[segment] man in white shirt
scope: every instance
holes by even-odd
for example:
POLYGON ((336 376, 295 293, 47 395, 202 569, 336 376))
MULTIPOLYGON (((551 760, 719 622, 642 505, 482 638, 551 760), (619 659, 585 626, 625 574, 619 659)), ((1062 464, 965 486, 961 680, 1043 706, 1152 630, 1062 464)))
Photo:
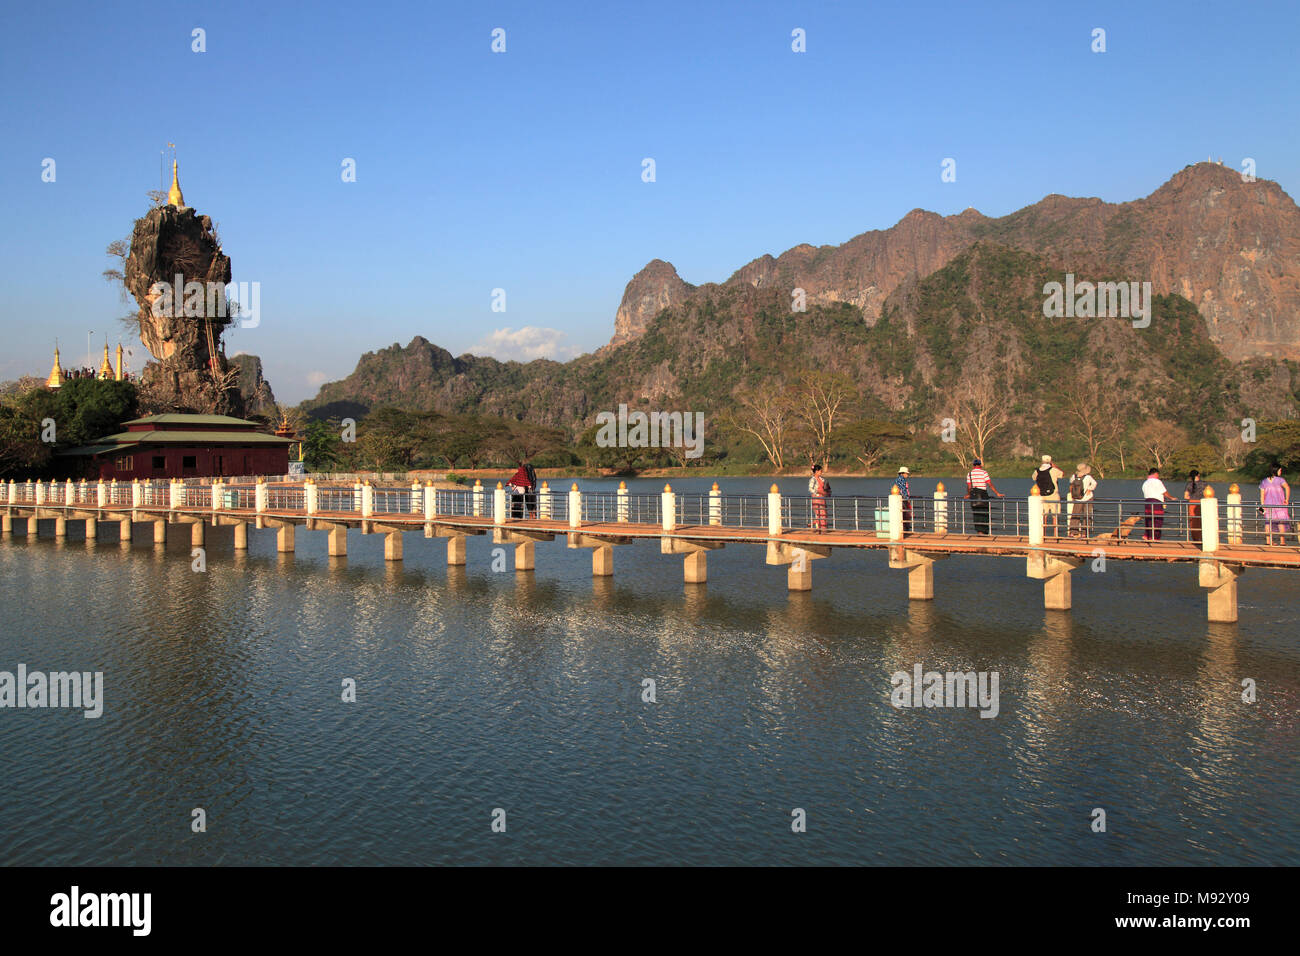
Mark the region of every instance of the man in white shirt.
POLYGON ((1043 455, 1041 465, 1030 476, 1035 483, 1044 502, 1044 526, 1047 522, 1047 516, 1051 515, 1052 537, 1059 537, 1058 517, 1060 512, 1059 482, 1064 476, 1064 472, 1055 466, 1050 455, 1043 455))
POLYGON ((1097 487, 1097 480, 1091 476, 1091 467, 1085 463, 1079 463, 1069 486, 1069 537, 1090 537, 1091 533, 1094 492, 1097 487))
POLYGON ((1146 500, 1145 511, 1145 527, 1144 540, 1160 540, 1164 513, 1164 501, 1173 499, 1160 479, 1159 470, 1153 467, 1149 472, 1148 477, 1142 486, 1142 493, 1146 500))

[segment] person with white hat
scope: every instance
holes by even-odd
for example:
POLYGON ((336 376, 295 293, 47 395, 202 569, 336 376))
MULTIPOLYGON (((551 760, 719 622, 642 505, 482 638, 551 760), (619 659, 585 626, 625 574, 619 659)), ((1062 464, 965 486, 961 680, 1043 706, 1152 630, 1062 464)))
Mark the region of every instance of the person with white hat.
POLYGON ((1043 455, 1041 465, 1029 476, 1035 483, 1044 502, 1044 525, 1046 525, 1048 515, 1050 515, 1053 528, 1052 537, 1059 537, 1058 517, 1060 512, 1060 499, 1058 482, 1064 477, 1064 472, 1055 466, 1050 455, 1043 455))
POLYGON ((897 488, 902 499, 903 517, 903 527, 904 533, 910 533, 912 529, 912 505, 910 501, 910 472, 908 466, 901 466, 898 475, 893 483, 893 488, 897 488))

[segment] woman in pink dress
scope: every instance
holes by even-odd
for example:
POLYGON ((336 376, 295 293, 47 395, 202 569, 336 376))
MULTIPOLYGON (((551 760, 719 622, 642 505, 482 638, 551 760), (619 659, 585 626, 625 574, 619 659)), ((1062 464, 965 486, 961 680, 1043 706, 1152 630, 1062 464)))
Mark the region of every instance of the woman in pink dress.
POLYGON ((1289 530, 1289 485, 1282 476, 1282 465, 1273 465, 1270 470, 1270 474, 1260 485, 1260 501, 1265 514, 1265 525, 1267 544, 1272 545, 1275 527, 1279 537, 1278 544, 1285 544, 1285 537, 1289 530))

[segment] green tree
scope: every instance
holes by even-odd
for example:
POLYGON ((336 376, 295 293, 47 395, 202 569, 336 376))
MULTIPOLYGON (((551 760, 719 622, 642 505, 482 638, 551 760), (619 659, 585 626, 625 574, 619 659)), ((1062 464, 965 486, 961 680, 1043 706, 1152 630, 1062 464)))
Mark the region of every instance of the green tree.
POLYGON ((889 448, 907 442, 911 437, 907 429, 894 423, 872 419, 849 422, 837 428, 832 434, 834 444, 847 450, 862 466, 865 471, 872 470, 889 448))

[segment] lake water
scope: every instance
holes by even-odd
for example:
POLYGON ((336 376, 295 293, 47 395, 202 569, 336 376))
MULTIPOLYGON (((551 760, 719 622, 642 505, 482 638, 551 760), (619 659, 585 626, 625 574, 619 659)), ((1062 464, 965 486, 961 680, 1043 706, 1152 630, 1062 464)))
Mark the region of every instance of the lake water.
MULTIPOLYGON (((592 580, 590 551, 538 543, 535 572, 493 572, 490 537, 469 538, 467 567, 447 568, 444 541, 406 535, 404 563, 385 564, 381 537, 350 533, 347 559, 327 558, 325 533, 298 530, 296 555, 277 555, 274 531, 250 531, 250 550, 234 552, 230 529, 208 530, 206 572, 193 572, 187 533, 158 549, 142 525, 132 548, 83 542, 79 523, 66 541, 18 536, 0 543, 0 669, 103 671, 104 716, 92 721, 71 710, 0 709, 0 860, 13 864, 741 863, 1044 864, 1300 864, 1300 619, 1296 574, 1252 570, 1241 579, 1239 625, 1209 625, 1194 566, 1110 562, 1105 573, 1074 572, 1072 612, 1044 612, 1041 582, 1027 579, 1023 559, 955 557, 935 565, 936 600, 908 602, 905 572, 889 570, 884 552, 838 552, 814 563, 812 592, 787 593, 785 568, 765 565, 761 546, 733 546, 710 554, 708 585, 684 585, 681 557, 661 555, 656 541, 615 548, 615 576, 592 580), (999 672, 999 714, 986 720, 971 708, 895 709, 890 702, 892 673, 923 670, 999 672), (340 701, 342 679, 357 680, 357 703, 340 701), (206 811, 207 833, 191 833, 191 811, 206 811), (793 809, 806 811, 807 832, 792 833, 793 809), (1257 701, 1241 701, 1244 678, 1256 681, 1257 701), (1106 810, 1106 832, 1092 832, 1094 808, 1106 810), (494 809, 505 809, 506 832, 492 832, 494 809), (654 680, 657 703, 643 702, 643 680, 654 680)), ((889 482, 835 479, 836 494, 884 493, 889 482)), ((722 479, 723 490, 764 493, 771 479, 722 479)), ((659 492, 663 481, 629 482, 634 493, 659 492)), ((1111 482, 1105 494, 1135 494, 1136 483, 1111 482)), ((674 483, 675 489, 704 491, 712 478, 674 483)), ((1002 491, 1024 495, 1027 481, 1005 482, 1002 491)), ((780 479, 783 491, 801 493, 803 480, 780 479)), ((934 480, 916 479, 913 493, 929 494, 934 480)))

